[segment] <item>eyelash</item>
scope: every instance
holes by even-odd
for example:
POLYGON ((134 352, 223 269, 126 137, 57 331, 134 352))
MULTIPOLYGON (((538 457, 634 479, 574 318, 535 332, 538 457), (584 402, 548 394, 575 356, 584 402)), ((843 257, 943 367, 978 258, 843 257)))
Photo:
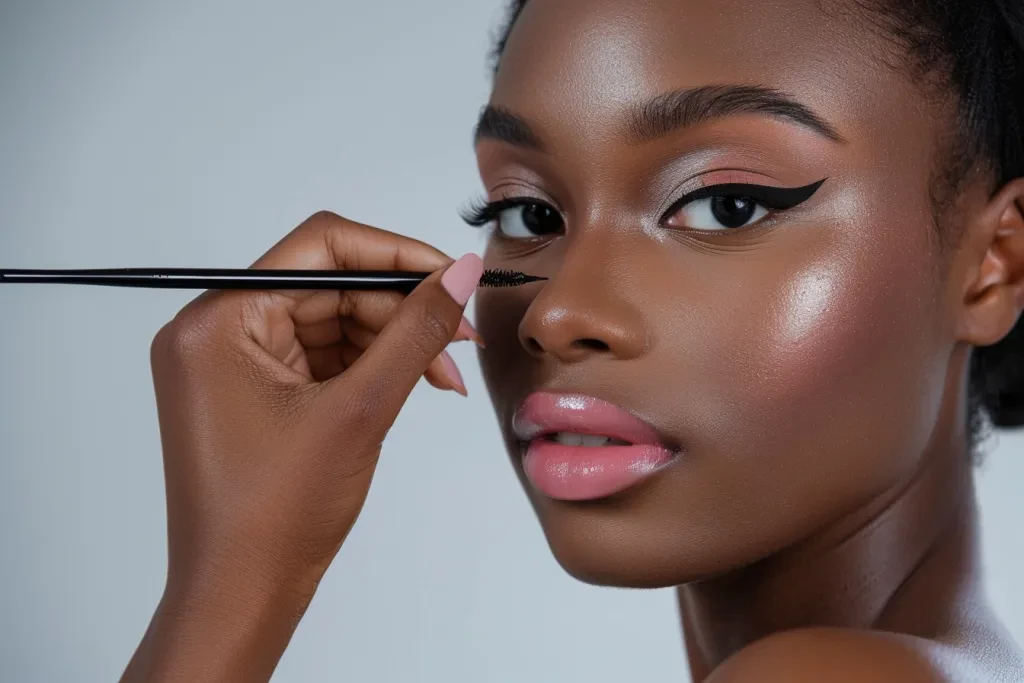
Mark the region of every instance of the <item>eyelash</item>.
MULTIPOLYGON (((776 212, 792 209, 809 199, 828 178, 809 185, 797 188, 784 188, 752 184, 732 183, 706 186, 690 192, 674 202, 664 213, 659 222, 663 222, 689 204, 702 199, 718 197, 751 199, 766 208, 776 212)), ((460 212, 462 219, 469 225, 475 227, 483 227, 495 222, 504 211, 524 206, 540 206, 559 213, 556 209, 546 202, 531 197, 512 197, 493 202, 480 199, 476 200, 460 212)))
POLYGON ((460 212, 462 220, 472 227, 483 227, 496 221, 504 211, 524 206, 542 206, 558 212, 547 203, 533 198, 525 197, 512 197, 493 202, 489 202, 483 199, 477 199, 472 202, 460 212))
POLYGON ((810 199, 827 179, 803 187, 791 188, 738 183, 720 184, 702 187, 688 193, 673 203, 665 212, 661 220, 666 220, 686 206, 698 200, 717 197, 750 199, 762 206, 775 212, 789 210, 810 199))

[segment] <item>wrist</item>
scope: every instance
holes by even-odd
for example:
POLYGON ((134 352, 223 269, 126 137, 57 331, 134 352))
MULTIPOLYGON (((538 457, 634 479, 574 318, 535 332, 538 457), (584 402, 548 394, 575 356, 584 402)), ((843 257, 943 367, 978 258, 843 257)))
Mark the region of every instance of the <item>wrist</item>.
POLYGON ((266 571, 233 571, 211 567, 202 571, 170 572, 164 593, 148 630, 122 681, 173 681, 188 680, 194 682, 269 681, 316 589, 316 581, 302 580, 266 571))

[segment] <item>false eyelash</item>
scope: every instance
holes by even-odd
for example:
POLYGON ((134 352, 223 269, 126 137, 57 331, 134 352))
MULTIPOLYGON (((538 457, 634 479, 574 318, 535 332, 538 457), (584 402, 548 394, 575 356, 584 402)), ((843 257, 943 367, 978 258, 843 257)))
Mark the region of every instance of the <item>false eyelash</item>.
POLYGON ((460 216, 464 222, 473 227, 482 227, 494 222, 506 210, 528 205, 539 205, 554 209, 546 203, 533 198, 523 197, 518 198, 512 197, 493 202, 489 202, 483 199, 478 199, 471 202, 460 211, 460 216))
POLYGON ((697 200, 715 197, 730 197, 751 199, 768 208, 777 211, 788 210, 810 199, 825 182, 827 178, 806 186, 795 188, 785 188, 752 184, 734 183, 705 186, 688 193, 672 204, 665 213, 664 219, 668 218, 685 206, 697 200))

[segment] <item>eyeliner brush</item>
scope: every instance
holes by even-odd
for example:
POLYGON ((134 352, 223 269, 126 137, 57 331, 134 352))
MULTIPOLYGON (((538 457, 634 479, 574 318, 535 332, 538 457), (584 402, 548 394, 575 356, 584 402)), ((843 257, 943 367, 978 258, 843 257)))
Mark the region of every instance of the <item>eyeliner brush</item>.
MULTIPOLYGON (((0 284, 38 283, 49 284, 68 284, 158 289, 235 290, 279 290, 396 291, 408 293, 433 273, 427 272, 359 270, 353 271, 313 270, 275 270, 172 268, 144 268, 136 269, 38 270, 14 269, 0 269, 0 284)), ((487 270, 480 279, 480 286, 496 288, 515 287, 548 279, 515 271, 499 270, 487 270)))

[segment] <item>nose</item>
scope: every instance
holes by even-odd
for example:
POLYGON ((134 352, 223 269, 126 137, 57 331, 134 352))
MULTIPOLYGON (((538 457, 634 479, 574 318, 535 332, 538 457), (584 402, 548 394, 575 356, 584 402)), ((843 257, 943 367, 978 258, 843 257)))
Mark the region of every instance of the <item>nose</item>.
POLYGON ((564 363, 574 363, 595 357, 626 360, 642 355, 647 344, 647 328, 641 311, 624 295, 625 291, 615 285, 620 281, 611 277, 609 267, 594 268, 594 262, 587 264, 583 259, 565 260, 557 275, 550 278, 527 310, 518 327, 519 341, 529 354, 538 358, 551 358, 564 363))

